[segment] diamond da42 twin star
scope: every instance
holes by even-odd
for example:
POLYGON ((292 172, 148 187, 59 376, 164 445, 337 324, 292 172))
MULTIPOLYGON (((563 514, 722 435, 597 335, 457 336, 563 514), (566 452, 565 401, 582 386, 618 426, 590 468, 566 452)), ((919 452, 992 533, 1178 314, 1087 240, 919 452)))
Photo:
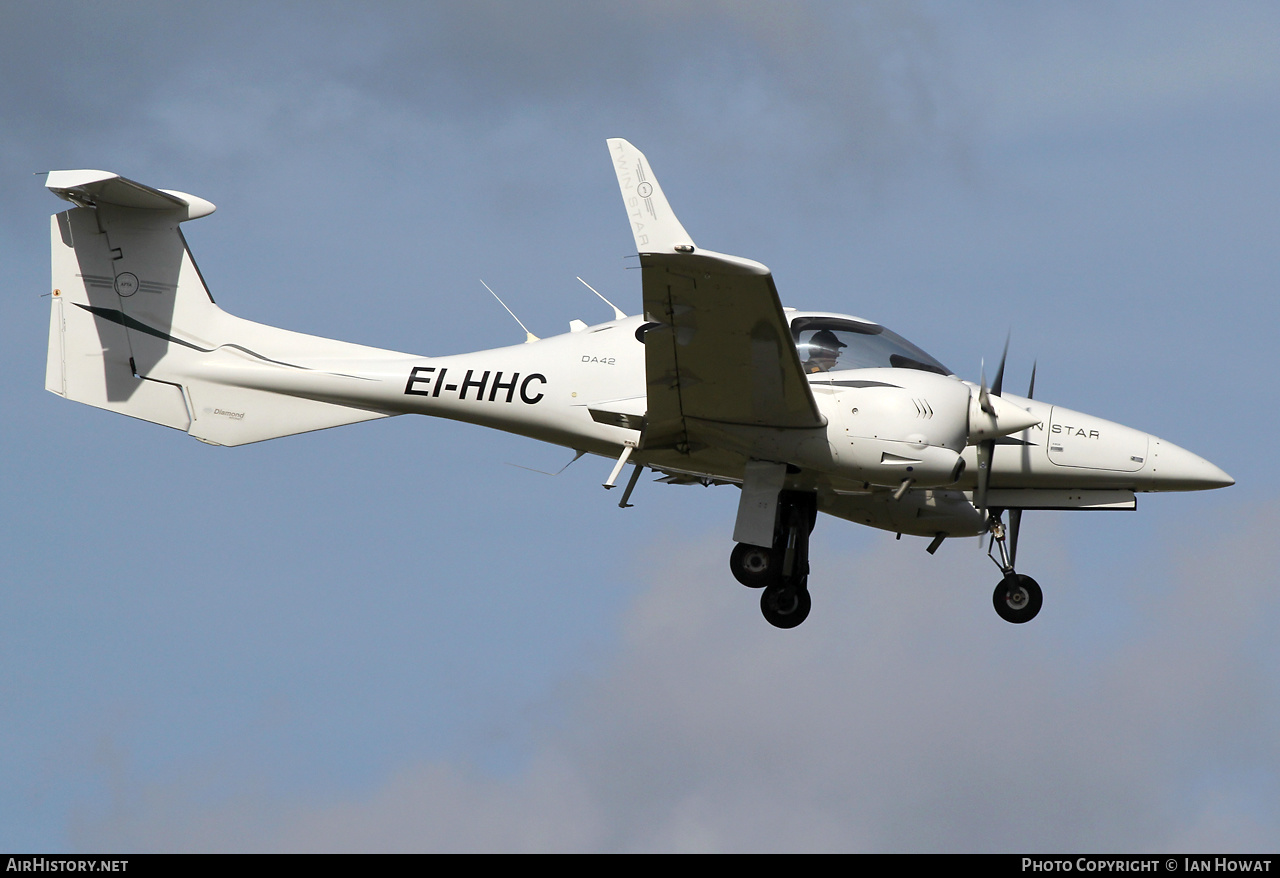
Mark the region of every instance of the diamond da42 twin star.
POLYGON ((740 488, 731 570, 742 584, 760 589, 763 616, 782 629, 799 625, 810 611, 808 545, 819 512, 889 531, 931 538, 930 553, 947 537, 991 535, 989 553, 1002 573, 992 598, 998 614, 1010 622, 1028 622, 1041 608, 1042 592, 1033 579, 1014 570, 1021 512, 1030 509, 1133 509, 1136 492, 1201 490, 1234 484, 1223 470, 1180 447, 1135 429, 1031 398, 1021 397, 1003 392, 1003 358, 992 385, 966 383, 924 351, 881 325, 851 316, 783 308, 769 270, 760 263, 699 248, 675 217, 644 155, 623 139, 607 141, 642 266, 643 316, 624 316, 592 327, 575 320, 570 333, 498 349, 441 357, 416 356, 296 333, 233 317, 215 305, 188 250, 179 224, 211 214, 213 203, 94 170, 50 171, 46 187, 75 206, 51 218, 52 306, 45 387, 60 396, 178 429, 208 444, 231 446, 401 414, 433 415, 500 429, 615 461, 605 485, 612 488, 628 463, 632 466, 619 506, 625 506, 644 468, 670 483, 737 484, 740 488))

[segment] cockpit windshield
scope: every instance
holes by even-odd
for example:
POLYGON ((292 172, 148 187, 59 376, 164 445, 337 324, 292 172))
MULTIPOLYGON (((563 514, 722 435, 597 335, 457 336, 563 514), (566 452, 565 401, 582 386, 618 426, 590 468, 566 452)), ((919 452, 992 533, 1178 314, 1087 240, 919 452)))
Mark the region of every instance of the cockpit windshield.
POLYGON ((808 373, 879 367, 906 368, 951 375, 951 371, 926 353, 900 336, 881 326, 847 318, 825 317, 796 317, 790 325, 804 370, 808 373))

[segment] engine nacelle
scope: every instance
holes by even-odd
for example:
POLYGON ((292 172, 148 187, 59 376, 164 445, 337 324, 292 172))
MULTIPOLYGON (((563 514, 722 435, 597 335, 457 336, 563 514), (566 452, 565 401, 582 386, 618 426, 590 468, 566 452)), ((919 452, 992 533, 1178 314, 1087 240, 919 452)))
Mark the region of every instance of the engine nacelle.
POLYGON ((828 420, 828 438, 841 470, 854 478, 877 485, 896 486, 908 479, 921 488, 954 484, 964 467, 960 454, 968 439, 970 388, 957 379, 930 372, 898 368, 885 369, 865 369, 828 373, 829 381, 810 383, 828 420))

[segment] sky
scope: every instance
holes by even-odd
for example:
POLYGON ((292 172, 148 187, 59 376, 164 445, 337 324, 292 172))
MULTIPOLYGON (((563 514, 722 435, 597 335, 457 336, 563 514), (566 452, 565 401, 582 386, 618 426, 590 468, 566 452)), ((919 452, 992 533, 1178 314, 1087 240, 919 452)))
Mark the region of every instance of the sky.
POLYGON ((1278 427, 1280 8, 1268 3, 497 3, 29 3, 0 1, 0 321, 4 567, 0 604, 0 849, 19 851, 748 851, 1275 852, 1280 835, 1279 463, 1254 447, 1278 427), (1019 393, 1037 363, 1036 397, 1152 432, 1215 462, 1238 481, 1226 491, 1140 497, 1137 513, 1028 513, 1018 567, 1041 582, 1046 602, 1034 623, 1011 627, 990 609, 997 572, 973 540, 951 540, 930 557, 926 543, 824 517, 813 536, 812 616, 794 631, 772 629, 727 569, 737 491, 641 483, 628 511, 600 487, 611 463, 585 458, 554 478, 509 465, 557 470, 572 452, 472 426, 407 416, 222 450, 161 427, 66 402, 42 390, 49 309, 48 216, 67 206, 42 188, 44 170, 94 167, 210 199, 219 211, 183 228, 216 301, 238 317, 425 356, 519 343, 524 335, 479 283, 483 278, 540 337, 612 316, 574 277, 581 276, 630 314, 640 309, 634 248, 604 140, 624 136, 646 153, 682 223, 700 245, 770 265, 784 304, 880 320, 970 379, 1011 339, 1006 387, 1019 393))

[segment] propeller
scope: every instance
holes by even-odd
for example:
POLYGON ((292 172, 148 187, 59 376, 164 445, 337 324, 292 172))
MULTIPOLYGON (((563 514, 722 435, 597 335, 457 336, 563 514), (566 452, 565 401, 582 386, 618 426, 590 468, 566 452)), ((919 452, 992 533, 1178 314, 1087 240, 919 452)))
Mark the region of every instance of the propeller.
MULTIPOLYGON (((985 517, 987 508, 990 474, 996 439, 1023 430, 1040 423, 1040 419, 1015 405, 1001 399, 1009 341, 1007 337, 994 381, 991 386, 987 387, 984 364, 982 371, 980 390, 970 407, 969 428, 969 443, 975 445, 978 466, 976 487, 974 499, 979 512, 985 517)), ((1033 368, 1032 390, 1034 387, 1034 372, 1033 368)))

